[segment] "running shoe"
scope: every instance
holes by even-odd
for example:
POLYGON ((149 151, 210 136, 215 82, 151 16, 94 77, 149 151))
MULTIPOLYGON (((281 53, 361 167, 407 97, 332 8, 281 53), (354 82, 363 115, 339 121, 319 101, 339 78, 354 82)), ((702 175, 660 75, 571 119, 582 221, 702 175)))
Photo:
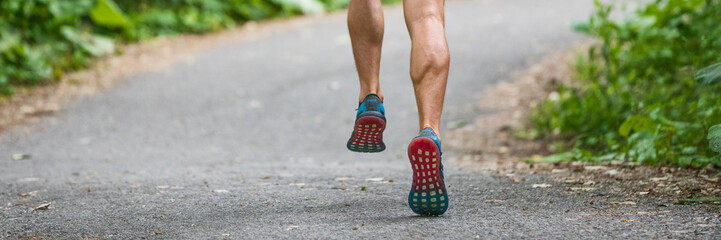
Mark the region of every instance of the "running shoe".
POLYGON ((408 199, 408 203, 412 211, 418 214, 438 216, 446 212, 448 205, 448 197, 444 182, 443 167, 441 160, 442 151, 438 137, 431 128, 424 128, 419 135, 412 140, 408 147, 408 155, 413 173, 413 180, 408 199))
POLYGON ((375 94, 369 94, 359 105, 357 112, 353 133, 347 143, 347 148, 352 151, 357 152, 375 153, 383 151, 386 147, 383 141, 383 132, 386 125, 385 110, 383 106, 383 103, 379 96, 375 94))

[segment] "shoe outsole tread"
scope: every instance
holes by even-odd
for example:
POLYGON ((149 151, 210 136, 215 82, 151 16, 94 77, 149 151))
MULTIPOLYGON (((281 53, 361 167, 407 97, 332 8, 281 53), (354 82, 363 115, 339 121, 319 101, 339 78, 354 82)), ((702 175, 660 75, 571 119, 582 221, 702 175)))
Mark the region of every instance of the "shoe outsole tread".
POLYGON ((374 153, 383 151, 386 147, 383 141, 383 132, 385 129, 385 120, 376 116, 362 116, 356 120, 353 133, 347 144, 348 149, 355 152, 374 153))
POLYGON ((408 204, 412 211, 418 214, 436 216, 441 215, 446 212, 448 205, 448 197, 444 182, 441 166, 441 152, 434 140, 426 137, 417 137, 412 140, 408 147, 408 157, 410 161, 413 172, 413 180, 410 192, 408 198, 408 204))

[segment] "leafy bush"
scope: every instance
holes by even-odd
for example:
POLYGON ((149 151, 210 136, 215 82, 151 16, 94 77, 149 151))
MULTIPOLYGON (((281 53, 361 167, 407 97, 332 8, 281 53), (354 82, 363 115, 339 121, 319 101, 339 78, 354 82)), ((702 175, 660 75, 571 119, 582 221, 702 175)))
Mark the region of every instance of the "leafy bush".
POLYGON ((153 0, 0 0, 0 95, 11 95, 14 86, 24 86, 48 83, 54 79, 58 79, 67 71, 77 70, 87 65, 91 58, 112 53, 116 50, 114 44, 117 40, 129 42, 143 40, 162 35, 170 35, 182 33, 203 33, 231 27, 238 23, 255 20, 334 10, 346 7, 350 0, 165 0, 161 1, 153 0))
POLYGON ((556 145, 559 152, 570 151, 563 153, 566 159, 593 161, 620 159, 651 164, 673 164, 683 166, 701 167, 710 163, 721 167, 721 157, 715 154, 711 145, 712 136, 706 132, 712 125, 721 123, 721 84, 700 72, 698 82, 693 76, 697 70, 721 61, 721 0, 657 0, 636 11, 632 16, 624 20, 616 20, 610 17, 613 7, 596 1, 596 9, 589 21, 576 26, 577 30, 598 38, 602 41, 589 49, 587 56, 579 57, 576 66, 579 87, 561 86, 557 89, 558 98, 547 100, 535 109, 531 121, 539 136, 562 140, 556 145))
MULTIPOLYGON (((161 35, 169 35, 188 32, 193 33, 200 33, 218 30, 234 26, 236 22, 241 22, 251 20, 259 20, 281 16, 290 16, 305 13, 316 13, 325 11, 324 4, 315 0, 168 0, 164 1, 148 0, 115 0, 122 9, 128 12, 128 16, 131 20, 131 24, 124 33, 125 40, 142 40, 161 35)), ((333 4, 347 5, 347 1, 327 0, 323 2, 330 6, 336 6, 333 4)))

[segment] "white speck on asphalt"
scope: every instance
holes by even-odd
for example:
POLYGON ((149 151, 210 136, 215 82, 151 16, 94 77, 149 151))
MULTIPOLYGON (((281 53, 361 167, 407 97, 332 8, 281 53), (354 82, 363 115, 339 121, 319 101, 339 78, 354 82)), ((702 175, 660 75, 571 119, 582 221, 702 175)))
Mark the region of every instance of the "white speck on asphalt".
POLYGON ((32 156, 30 154, 18 153, 16 154, 12 154, 11 157, 13 160, 23 160, 28 159, 32 156))
POLYGON ((337 90, 341 89, 341 84, 337 81, 333 81, 329 83, 328 88, 333 91, 337 91, 337 90))
POLYGON ((87 137, 83 137, 85 138, 80 138, 78 141, 79 144, 83 145, 87 145, 91 143, 91 138, 87 137))
POLYGON ((34 177, 31 177, 27 178, 22 178, 16 181, 19 182, 35 182, 39 180, 39 178, 34 177))
POLYGON ((34 208, 32 211, 42 210, 46 210, 50 208, 51 203, 47 202, 45 203, 44 203, 34 208))
POLYGON ((36 190, 37 191, 33 191, 25 193, 20 194, 20 197, 25 198, 32 198, 37 196, 38 191, 36 190))
POLYGON ((258 109, 263 108, 263 103, 258 100, 251 100, 249 104, 249 107, 252 109, 258 109))

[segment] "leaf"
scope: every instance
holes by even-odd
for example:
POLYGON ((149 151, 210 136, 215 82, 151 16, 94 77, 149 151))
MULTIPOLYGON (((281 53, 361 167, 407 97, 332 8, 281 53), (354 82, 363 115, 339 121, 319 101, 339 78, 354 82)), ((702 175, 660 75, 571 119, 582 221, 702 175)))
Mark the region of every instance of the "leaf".
POLYGON ((13 160, 23 160, 28 159, 32 156, 30 154, 18 153, 14 154, 12 154, 11 157, 13 160))
POLYGON ((109 38, 98 35, 93 35, 86 33, 80 32, 73 28, 67 26, 61 27, 61 33, 66 39, 75 44, 79 46, 84 50, 94 56, 101 56, 112 53, 115 49, 113 40, 109 38))
POLYGON ((36 190, 34 191, 28 192, 20 194, 19 196, 22 198, 33 198, 37 196, 38 191, 36 190))
POLYGON ((619 128, 619 133, 621 136, 628 137, 631 131, 638 132, 646 130, 650 132, 654 131, 655 127, 651 118, 644 116, 633 115, 629 116, 619 128))
POLYGON ((273 0, 273 2, 277 3, 284 7, 287 7, 291 9, 296 9, 300 10, 303 14, 314 14, 323 13, 324 9, 323 5, 317 0, 273 0))
POLYGON ((95 7, 91 10, 90 15, 93 21, 97 24, 101 26, 110 27, 123 27, 127 26, 128 22, 126 18, 119 7, 115 3, 113 0, 97 0, 95 7))
POLYGON ((586 34, 590 34, 590 30, 591 28, 589 23, 587 22, 574 22, 571 27, 573 31, 586 34))
POLYGON ((44 210, 48 210, 51 204, 52 203, 47 202, 45 203, 44 203, 36 207, 31 211, 35 212, 33 211, 44 210))
POLYGON ((721 197, 707 196, 705 197, 701 197, 686 199, 678 199, 677 203, 680 204, 686 204, 705 203, 721 203, 721 197))
POLYGON ((628 139, 629 144, 631 148, 628 155, 638 161, 643 162, 647 160, 651 160, 656 159, 657 155, 655 145, 655 140, 656 136, 652 133, 647 131, 641 131, 631 135, 628 139))
POLYGON ((259 20, 271 17, 276 14, 277 10, 274 5, 270 2, 263 0, 232 0, 230 1, 233 6, 235 11, 240 15, 250 20, 259 20))
POLYGON ((12 47, 19 44, 21 39, 19 34, 8 32, 0 32, 0 52, 4 52, 6 51, 12 47))
POLYGON ((714 151, 721 153, 721 124, 718 124, 711 127, 708 132, 707 138, 709 141, 709 148, 710 148, 714 151))
POLYGON ((84 15, 90 11, 93 7, 93 0, 71 0, 73 1, 65 0, 57 0, 49 2, 48 8, 51 13, 55 18, 62 19, 84 15))
POLYGON ((600 162, 610 161, 618 159, 623 157, 619 157, 620 154, 616 153, 609 153, 599 156, 594 156, 592 157, 593 161, 600 162))
POLYGON ((562 152, 564 153, 559 153, 547 156, 537 159, 533 159, 530 161, 535 162, 545 162, 549 163, 562 162, 567 162, 573 160, 576 155, 576 153, 572 152, 562 152))
POLYGON ((75 44, 80 44, 80 43, 82 40, 81 34, 77 32, 74 28, 66 26, 65 26, 60 29, 61 35, 71 42, 75 44))
POLYGON ((721 82, 721 63, 717 63, 702 69, 696 72, 695 76, 696 80, 700 83, 709 85, 714 84, 721 82))
POLYGON ((717 124, 709 128, 709 132, 707 138, 708 140, 715 138, 721 138, 721 124, 717 124))
POLYGON ((93 56, 101 56, 113 53, 115 49, 114 43, 112 39, 102 36, 98 35, 91 35, 88 42, 82 47, 93 56))
POLYGON ((698 152, 696 147, 694 146, 686 146, 688 147, 684 147, 681 151, 682 154, 689 155, 696 154, 698 152))

